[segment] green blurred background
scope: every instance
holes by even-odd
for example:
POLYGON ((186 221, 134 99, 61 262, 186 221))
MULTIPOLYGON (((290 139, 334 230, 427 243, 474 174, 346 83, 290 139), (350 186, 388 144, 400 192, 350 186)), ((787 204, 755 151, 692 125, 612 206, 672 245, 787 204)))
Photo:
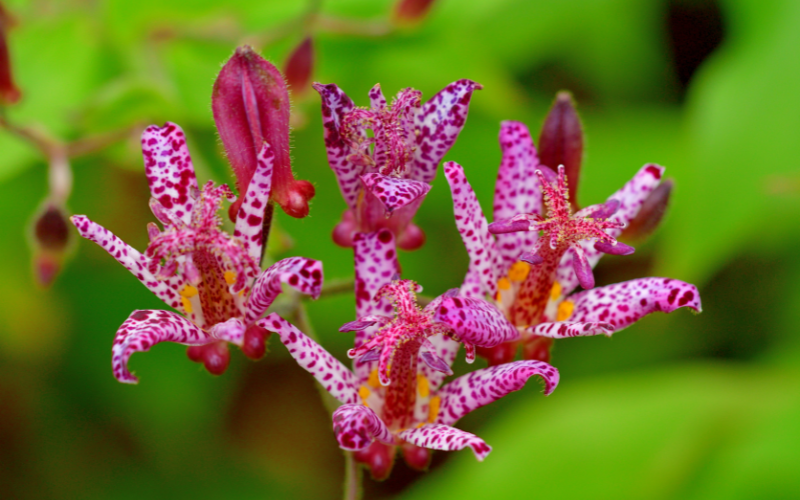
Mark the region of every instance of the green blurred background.
MULTIPOLYGON (((455 79, 472 78, 485 86, 474 95, 467 125, 446 159, 461 162, 485 209, 489 209, 500 155, 497 138, 500 120, 522 120, 536 135, 556 91, 568 88, 577 98, 587 138, 579 200, 583 206, 604 200, 646 162, 661 163, 676 183, 670 209, 659 231, 630 258, 605 258, 596 273, 600 285, 640 276, 663 275, 698 284, 705 313, 654 314, 614 337, 558 340, 552 359, 563 377, 557 392, 544 399, 538 382, 466 417, 458 426, 482 436, 495 450, 482 464, 470 452, 436 453, 429 473, 412 472, 399 460, 388 482, 364 481, 367 498, 694 498, 800 498, 800 262, 795 257, 800 239, 800 56, 800 3, 792 0, 440 0, 422 25, 375 37, 322 30, 316 36, 315 81, 338 83, 361 106, 370 87, 380 81, 387 96, 408 85, 430 96, 455 79)), ((4 498, 335 498, 340 496, 344 464, 310 375, 298 368, 274 338, 267 357, 254 364, 235 351, 227 374, 215 378, 187 359, 184 347, 165 343, 131 359, 141 382, 137 387, 119 384, 109 370, 112 335, 132 309, 161 308, 161 303, 97 246, 82 240, 53 287, 44 291, 33 284, 28 236, 32 216, 47 193, 46 161, 27 144, 0 130, 0 211, 3 215, 0 277, 0 495, 4 498)), ((251 42, 279 67, 303 36, 297 28, 266 44, 271 34, 308 8, 300 1, 141 0, 137 1, 4 0, 20 24, 9 33, 16 80, 25 97, 7 113, 16 123, 40 125, 68 140, 131 125, 174 121, 184 127, 200 179, 232 182, 213 124, 209 100, 215 75, 238 43, 251 42)), ((323 260, 327 279, 352 277, 352 252, 335 246, 329 235, 345 206, 325 158, 318 97, 312 92, 294 103, 299 125, 293 134, 293 166, 299 178, 312 180, 317 190, 310 217, 299 221, 278 213, 278 222, 295 244, 275 258, 297 254, 323 260)), ((69 212, 86 214, 141 250, 147 246, 148 192, 135 139, 73 161, 75 184, 69 212)), ((400 255, 405 277, 419 281, 431 296, 458 285, 468 262, 453 221, 449 188, 440 174, 416 219, 429 238, 422 250, 400 255)), ((342 360, 353 337, 336 329, 354 317, 352 293, 308 304, 310 315, 322 343, 342 360)), ((325 0, 323 14, 370 23, 388 17, 391 0, 325 0)))

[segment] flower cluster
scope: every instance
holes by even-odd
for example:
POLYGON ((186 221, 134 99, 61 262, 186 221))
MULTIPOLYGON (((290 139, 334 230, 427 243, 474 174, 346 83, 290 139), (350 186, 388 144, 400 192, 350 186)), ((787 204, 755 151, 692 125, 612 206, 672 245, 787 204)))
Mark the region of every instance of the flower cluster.
POLYGON ((377 85, 369 92, 370 108, 357 107, 335 84, 313 86, 322 96, 322 119, 329 162, 336 175, 347 209, 333 236, 337 244, 354 248, 356 318, 339 328, 342 333, 354 332, 351 370, 307 334, 275 312, 264 316, 284 284, 316 299, 322 290, 322 263, 301 257, 286 258, 262 271, 260 264, 275 201, 294 217, 306 216, 314 186, 294 179, 288 159, 288 97, 279 71, 245 47, 224 68, 214 88, 213 112, 242 194, 238 199, 226 185, 198 185, 183 131, 174 123, 146 128, 142 136, 145 170, 151 193, 150 208, 161 225, 148 224, 149 246, 142 254, 81 214, 71 219, 81 235, 101 246, 176 312, 137 310, 120 326, 112 346, 113 374, 121 382, 137 382, 127 367, 130 355, 166 341, 189 345, 189 358, 203 363, 211 373, 221 374, 229 363, 228 342, 240 346, 248 358, 261 358, 269 333, 276 333, 293 358, 342 404, 332 414, 334 436, 342 449, 351 451, 378 478, 387 478, 398 450, 411 467, 424 470, 430 461, 430 450, 471 450, 480 461, 492 450, 479 436, 452 427, 462 416, 523 387, 533 375, 543 378, 545 396, 556 388, 560 374, 549 362, 550 339, 618 332, 653 311, 670 312, 683 306, 700 311, 699 293, 693 285, 666 278, 646 278, 595 288, 592 269, 603 254, 629 255, 633 248, 617 240, 629 222, 652 230, 666 203, 660 165, 646 165, 606 202, 580 209, 575 198, 582 148, 581 125, 570 102, 561 94, 542 131, 542 161, 524 124, 506 121, 501 125, 500 142, 503 154, 495 193, 493 222, 489 225, 461 166, 451 161, 443 165, 453 198, 456 225, 471 260, 463 284, 420 306, 420 284, 401 277, 397 250, 418 248, 425 236, 411 221, 430 188, 439 164, 464 125, 472 92, 482 86, 468 80, 455 81, 423 105, 418 90, 402 89, 390 106, 377 85), (468 364, 480 353, 490 365, 445 382, 462 344, 468 364), (232 235, 223 230, 219 211, 227 200, 235 226, 232 235), (523 360, 514 361, 519 346, 523 346, 523 360))

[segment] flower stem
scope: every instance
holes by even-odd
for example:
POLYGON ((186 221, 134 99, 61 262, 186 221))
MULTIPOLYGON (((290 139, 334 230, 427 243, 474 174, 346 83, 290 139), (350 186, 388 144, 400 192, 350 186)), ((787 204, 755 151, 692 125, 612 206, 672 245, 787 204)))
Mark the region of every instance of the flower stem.
POLYGON ((353 452, 344 451, 345 463, 344 500, 361 500, 363 492, 362 487, 362 470, 356 462, 353 452))

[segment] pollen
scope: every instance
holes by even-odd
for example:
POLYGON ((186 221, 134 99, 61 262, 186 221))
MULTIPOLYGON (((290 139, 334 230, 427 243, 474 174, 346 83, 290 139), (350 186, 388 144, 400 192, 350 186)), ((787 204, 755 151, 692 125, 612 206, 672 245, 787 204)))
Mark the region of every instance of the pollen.
POLYGON ((428 379, 422 374, 417 374, 417 387, 419 395, 423 398, 427 398, 430 394, 430 388, 428 379))
POLYGON ((359 396, 361 397, 362 401, 366 401, 366 400, 372 392, 365 385, 361 385, 358 391, 359 396))
POLYGON ((183 307, 187 314, 191 314, 193 310, 191 302, 187 297, 183 296, 181 296, 181 300, 183 307))
POLYGON ((440 403, 441 399, 438 395, 431 398, 429 405, 429 411, 428 422, 434 423, 438 416, 440 408, 440 403))
POLYGON ((561 295, 562 288, 560 284, 558 282, 554 282, 551 291, 550 295, 550 299, 554 301, 558 299, 561 295))
POLYGON ((368 378, 368 384, 373 387, 377 388, 381 387, 377 368, 372 370, 368 378))
POLYGON ((197 295, 199 293, 198 292, 197 288, 189 284, 187 284, 180 293, 181 296, 187 299, 191 298, 197 295))
POLYGON ((498 281, 497 285, 498 289, 503 290, 508 290, 511 288, 511 284, 508 278, 504 277, 498 281))
POLYGON ((525 280, 530 272, 531 268, 530 264, 522 261, 518 261, 513 264, 509 270, 508 276, 510 280, 515 281, 521 281, 525 280))
POLYGON ((568 300, 564 300, 558 307, 556 321, 565 321, 572 315, 574 308, 574 302, 568 300))
POLYGON ((227 284, 230 285, 234 284, 236 281, 236 273, 232 271, 226 271, 224 274, 224 278, 227 284))

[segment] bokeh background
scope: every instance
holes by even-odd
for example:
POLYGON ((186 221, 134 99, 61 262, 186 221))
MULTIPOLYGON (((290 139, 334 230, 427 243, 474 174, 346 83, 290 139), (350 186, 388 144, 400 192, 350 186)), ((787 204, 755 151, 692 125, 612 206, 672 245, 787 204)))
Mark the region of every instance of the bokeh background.
MULTIPOLYGON (((557 391, 545 399, 538 382, 466 417, 458 426, 482 436, 495 450, 482 464, 468 451, 436 454, 429 473, 412 472, 399 460, 388 482, 364 481, 367 498, 715 498, 800 498, 800 261, 796 257, 800 240, 800 3, 790 0, 438 0, 419 27, 383 30, 393 2, 386 0, 324 0, 320 13, 341 20, 315 32, 314 80, 336 83, 363 106, 368 88, 380 81, 387 96, 408 85, 430 96, 453 80, 469 77, 485 85, 473 98, 467 125, 446 159, 461 162, 485 209, 489 209, 500 155, 497 139, 500 120, 522 120, 536 135, 557 90, 572 90, 584 123, 586 145, 579 199, 582 205, 603 201, 647 161, 663 164, 676 185, 662 228, 630 257, 604 259, 596 273, 599 285, 647 275, 676 277, 700 286, 704 313, 654 314, 613 337, 558 340, 552 359, 563 377, 557 391)), ((235 350, 228 373, 215 378, 187 359, 184 347, 166 343, 131 359, 141 384, 127 387, 111 377, 110 348, 115 330, 133 309, 161 308, 162 304, 96 245, 80 240, 52 288, 37 288, 31 268, 30 223, 47 192, 47 162, 33 147, 0 129, 0 495, 4 498, 337 498, 341 493, 343 462, 310 375, 296 366, 274 338, 268 356, 255 364, 235 350)), ((232 181, 209 111, 213 78, 238 43, 251 43, 279 67, 304 36, 301 18, 310 4, 281 0, 136 0, 3 0, 19 22, 8 34, 16 80, 25 97, 6 112, 15 123, 42 126, 65 141, 139 124, 176 122, 184 127, 200 180, 232 181)), ((292 162, 297 175, 317 185, 310 217, 299 221, 278 213, 278 224, 294 245, 273 247, 276 259, 295 254, 323 260, 327 279, 352 277, 352 252, 334 246, 329 235, 345 206, 325 158, 317 95, 296 95, 292 162)), ((148 191, 135 138, 74 160, 74 188, 69 213, 86 214, 141 250, 147 245, 148 191)), ((400 255, 405 277, 419 281, 432 296, 458 285, 468 262, 453 221, 449 190, 441 172, 416 219, 429 238, 422 250, 400 255)), ((321 343, 342 359, 353 337, 336 329, 355 318, 352 292, 307 304, 321 343)))

